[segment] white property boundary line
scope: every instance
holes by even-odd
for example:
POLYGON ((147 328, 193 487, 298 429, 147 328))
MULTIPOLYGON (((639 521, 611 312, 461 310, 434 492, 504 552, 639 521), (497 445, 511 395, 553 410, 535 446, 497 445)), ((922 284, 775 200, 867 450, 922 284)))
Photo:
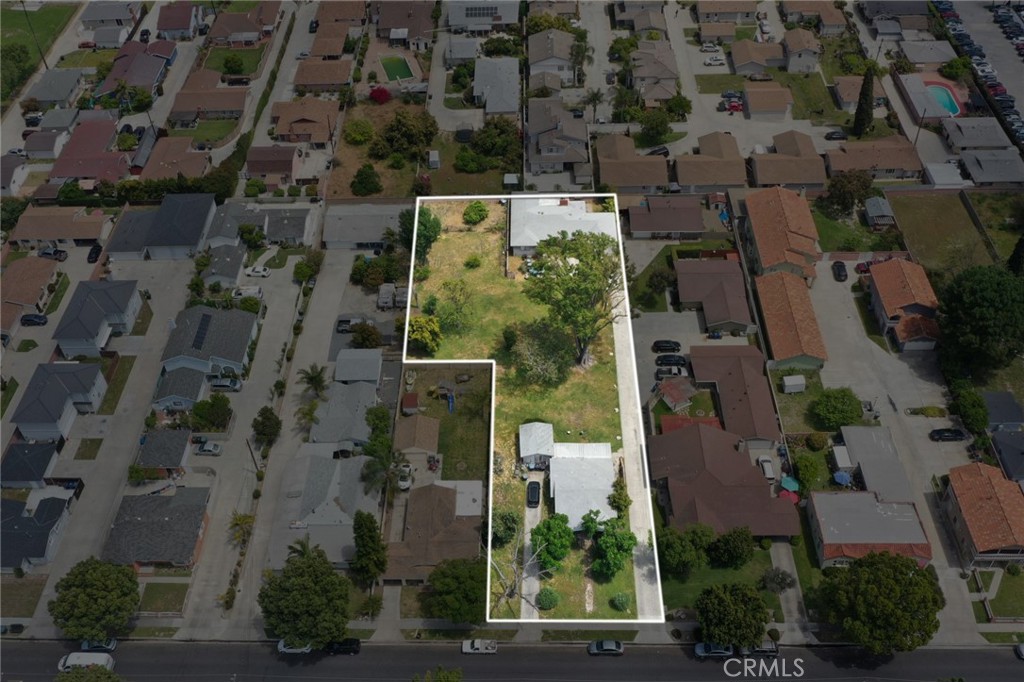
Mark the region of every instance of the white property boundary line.
MULTIPOLYGON (((653 509, 647 458, 646 434, 643 429, 642 406, 635 363, 635 343, 631 322, 632 318, 627 283, 623 238, 619 216, 619 207, 616 194, 587 193, 467 195, 417 197, 414 212, 414 233, 411 252, 409 279, 410 294, 407 301, 402 358, 403 365, 420 365, 487 364, 491 368, 491 408, 489 433, 488 486, 487 579, 486 583, 487 601, 485 617, 487 623, 502 623, 620 625, 628 623, 664 623, 664 599, 662 594, 653 509), (639 428, 637 432, 642 475, 650 525, 650 535, 659 601, 657 618, 600 620, 594 619, 491 619, 490 614, 491 584, 491 541, 493 525, 493 485, 495 408, 497 400, 496 383, 496 361, 490 358, 437 360, 409 358, 408 353, 409 324, 415 287, 414 277, 420 208, 425 204, 435 202, 453 202, 507 200, 506 238, 511 219, 511 203, 519 199, 568 199, 573 200, 612 199, 615 207, 616 227, 616 240, 619 248, 623 301, 626 311, 625 323, 628 331, 630 360, 634 365, 635 407, 639 428)), ((638 548, 645 544, 645 538, 638 537, 638 548)), ((616 347, 616 367, 621 360, 616 347)), ((507 258, 508 243, 504 248, 503 257, 507 258)), ((612 328, 614 346, 614 322, 612 328)), ((638 577, 635 569, 634 580, 638 577)))

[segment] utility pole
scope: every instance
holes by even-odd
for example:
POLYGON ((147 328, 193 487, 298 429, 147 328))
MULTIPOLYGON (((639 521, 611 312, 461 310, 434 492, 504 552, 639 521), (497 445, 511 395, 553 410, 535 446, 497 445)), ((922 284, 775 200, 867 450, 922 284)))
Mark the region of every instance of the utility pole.
POLYGON ((926 116, 927 112, 927 107, 925 107, 922 112, 921 116, 918 123, 918 126, 913 143, 915 150, 921 130, 924 124, 923 122, 926 116))
POLYGON ((45 69, 48 71, 49 67, 36 35, 30 21, 29 13, 26 6, 25 0, 21 0, 21 3, 27 24, 45 69))

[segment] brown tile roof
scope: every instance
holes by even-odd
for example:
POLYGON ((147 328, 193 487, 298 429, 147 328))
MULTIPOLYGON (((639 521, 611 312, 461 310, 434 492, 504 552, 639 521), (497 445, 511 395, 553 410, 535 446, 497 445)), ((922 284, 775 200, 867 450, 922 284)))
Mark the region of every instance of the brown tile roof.
POLYGON ((780 439, 780 433, 768 382, 764 372, 765 358, 757 348, 750 346, 695 346, 689 349, 693 374, 698 383, 716 383, 718 402, 721 406, 721 419, 726 428, 746 438, 780 439))
POLYGON ((853 170, 891 169, 895 168, 914 171, 923 171, 923 165, 913 144, 903 135, 894 135, 889 137, 868 141, 851 141, 842 143, 839 149, 827 150, 826 155, 832 173, 853 170))
POLYGON ((705 322, 709 325, 717 325, 730 322, 748 325, 753 324, 746 296, 746 287, 741 263, 737 261, 721 260, 678 259, 674 262, 680 301, 687 303, 699 303, 704 311, 705 322))
MULTIPOLYGON (((861 87, 863 83, 863 76, 854 76, 838 76, 834 78, 833 83, 837 94, 840 100, 845 103, 854 102, 858 100, 861 87)), ((885 92, 879 79, 873 79, 873 96, 877 98, 885 97, 885 92)))
POLYGON ((669 182, 667 164, 662 156, 638 156, 632 139, 623 135, 608 135, 597 138, 595 145, 598 158, 601 182, 616 188, 636 186, 666 186, 669 182))
POLYGON ((19 219, 11 237, 13 241, 27 240, 96 239, 101 238, 104 226, 111 220, 99 209, 88 213, 84 208, 49 206, 44 207, 29 205, 19 219))
POLYGON ((770 346, 772 359, 779 361, 804 356, 827 361, 827 353, 805 281, 798 276, 787 272, 778 272, 755 278, 755 284, 762 312, 765 331, 770 346))
POLYGON ((939 326, 937 320, 920 315, 913 314, 902 316, 895 328, 895 332, 898 340, 902 343, 919 339, 938 339, 940 335, 939 326))
MULTIPOLYGON (((181 91, 207 91, 216 88, 220 85, 222 78, 222 74, 215 70, 203 68, 195 71, 190 74, 181 88, 181 91)), ((237 90, 240 88, 235 87, 231 90, 237 90)))
POLYGON ((394 450, 401 452, 412 448, 433 453, 437 453, 440 424, 439 419, 419 414, 413 416, 399 418, 395 427, 393 444, 394 450))
POLYGON ((258 146, 250 147, 247 155, 246 164, 249 173, 256 175, 285 174, 291 173, 298 148, 293 146, 282 146, 277 144, 269 146, 258 146))
POLYGON ((745 186, 747 181, 746 165, 733 136, 720 132, 713 132, 697 138, 700 154, 692 155, 683 155, 676 157, 676 173, 677 183, 684 186, 693 185, 726 185, 745 186))
POLYGON ((645 197, 645 204, 641 206, 632 206, 627 209, 630 231, 634 233, 667 232, 693 232, 700 233, 704 231, 702 212, 703 199, 696 195, 653 195, 645 197))
POLYGON ((457 491, 453 488, 435 484, 411 489, 409 493, 404 519, 396 518, 392 523, 403 524, 402 540, 388 544, 388 567, 383 579, 426 579, 437 565, 446 559, 473 558, 479 556, 481 540, 481 522, 479 516, 456 516, 456 503, 457 491))
POLYGON ((795 506, 787 500, 772 497, 763 475, 751 462, 746 450, 742 449, 740 436, 702 423, 648 438, 648 449, 652 480, 667 479, 669 522, 681 530, 694 523, 705 523, 720 534, 734 528, 747 526, 755 536, 792 536, 800 533, 800 522, 795 506))
POLYGON ((335 102, 319 99, 308 95, 298 100, 273 102, 271 119, 278 135, 287 134, 310 134, 312 142, 325 143, 330 139, 338 118, 338 108, 335 102))
POLYGON ((903 307, 916 305, 935 310, 938 306, 937 297, 922 266, 901 258, 896 258, 870 266, 872 285, 877 292, 882 304, 885 315, 890 318, 901 314, 903 307))
POLYGON ((332 0, 319 2, 315 18, 322 23, 335 22, 345 22, 357 26, 362 24, 365 16, 365 2, 361 0, 332 0))
POLYGON ((793 96, 789 89, 775 82, 748 82, 744 88, 744 100, 746 108, 749 113, 777 113, 787 111, 793 103, 793 96))
POLYGON ((433 28, 433 21, 432 14, 435 3, 431 0, 390 0, 376 4, 379 8, 379 18, 377 26, 379 30, 389 30, 397 28, 408 28, 408 38, 432 37, 433 28))
POLYGON ((826 0, 783 0, 781 4, 786 13, 799 12, 805 17, 821 17, 825 25, 837 25, 847 23, 843 11, 826 0))
POLYGON ((759 186, 784 185, 824 185, 827 178, 824 162, 815 149, 813 139, 807 134, 796 131, 789 131, 773 136, 775 153, 752 154, 751 159, 755 183, 759 186))
POLYGON ((353 61, 347 60, 319 60, 312 59, 299 62, 293 81, 294 85, 309 88, 318 86, 339 87, 350 80, 353 61))
POLYGON ((151 153, 149 159, 140 176, 140 180, 163 179, 175 178, 179 172, 186 178, 202 177, 210 166, 210 156, 204 152, 195 152, 191 150, 192 139, 188 137, 165 137, 157 140, 151 153))
POLYGON ((773 143, 776 153, 793 156, 802 156, 810 158, 817 158, 818 154, 814 145, 813 139, 809 134, 793 130, 773 135, 773 143))
POLYGON ((701 23, 699 26, 699 33, 702 39, 726 37, 731 37, 735 35, 736 29, 736 24, 732 22, 711 22, 709 23, 701 23))
POLYGON ((109 119, 84 121, 76 127, 50 172, 50 178, 84 178, 116 182, 128 174, 129 166, 127 155, 122 152, 108 151, 115 139, 117 127, 115 122, 109 119))
POLYGON ((779 186, 749 193, 745 200, 750 227, 762 267, 766 269, 786 263, 794 264, 802 268, 807 277, 814 277, 814 263, 820 254, 817 245, 817 231, 807 201, 797 193, 779 186))
POLYGON ((696 6, 698 13, 715 13, 738 12, 751 13, 755 12, 757 8, 757 4, 756 0, 698 0, 696 6))
POLYGON ((177 94, 170 112, 180 114, 198 114, 204 111, 227 112, 244 111, 247 88, 219 88, 211 91, 182 91, 177 94))
POLYGON ((953 468, 949 472, 949 485, 959 504, 968 532, 975 547, 980 552, 996 551, 1000 549, 1024 547, 1024 493, 1018 483, 1006 479, 999 468, 979 463, 972 463, 953 468))
POLYGON ((319 30, 310 49, 310 53, 312 57, 339 56, 343 54, 346 37, 345 33, 335 33, 327 32, 325 28, 324 32, 319 30))
POLYGON ((6 266, 0 278, 0 295, 4 302, 13 303, 24 306, 34 305, 39 301, 46 286, 53 278, 58 268, 58 262, 50 259, 30 256, 15 261, 6 266))
POLYGON ((780 43, 758 43, 748 39, 744 39, 734 42, 731 49, 731 54, 734 65, 739 66, 750 63, 755 63, 765 67, 771 60, 783 60, 785 51, 780 43))
POLYGON ((795 28, 785 32, 783 40, 789 52, 796 52, 804 50, 810 50, 820 55, 822 49, 820 43, 811 31, 803 28, 795 28))
POLYGON ((189 28, 192 15, 194 11, 195 5, 191 2, 187 0, 178 0, 162 6, 159 11, 157 26, 158 31, 171 30, 186 30, 189 28))

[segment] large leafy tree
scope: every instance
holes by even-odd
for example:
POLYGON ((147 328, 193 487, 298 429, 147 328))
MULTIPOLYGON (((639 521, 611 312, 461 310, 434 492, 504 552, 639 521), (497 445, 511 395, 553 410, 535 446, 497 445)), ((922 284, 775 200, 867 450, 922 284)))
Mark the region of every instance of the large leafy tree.
POLYGON ((643 113, 640 118, 641 128, 641 134, 648 145, 655 145, 659 144, 665 140, 671 132, 669 113, 661 109, 653 109, 643 113))
POLYGON ((934 574, 919 567, 912 559, 887 553, 873 554, 854 560, 847 568, 825 568, 820 589, 820 596, 827 621, 842 628, 845 639, 865 647, 873 654, 884 655, 899 651, 911 651, 929 642, 939 627, 938 612, 946 603, 934 574))
POLYGON ((561 326, 554 325, 551 320, 540 319, 514 326, 510 337, 513 341, 510 351, 510 358, 518 379, 525 382, 545 386, 556 386, 561 384, 567 379, 574 364, 575 356, 572 339, 561 326))
POLYGON ((677 579, 685 581, 690 577, 692 571, 705 565, 708 560, 705 549, 698 546, 691 535, 687 533, 681 533, 673 527, 664 527, 657 532, 657 543, 660 569, 667 574, 677 579))
POLYGON ((570 235, 564 231, 539 243, 536 250, 535 265, 544 275, 526 280, 524 291, 530 299, 548 305, 550 318, 555 324, 568 330, 574 338, 576 363, 583 364, 587 359, 590 346, 604 328, 612 324, 617 315, 615 310, 622 287, 622 270, 615 240, 609 235, 578 231, 570 235))
POLYGON ((860 401, 850 388, 844 387, 832 389, 824 389, 820 397, 812 403, 811 409, 813 415, 821 427, 826 430, 833 431, 837 430, 841 427, 858 423, 862 416, 862 407, 860 401))
POLYGON ((354 518, 354 531, 355 557, 349 566, 356 580, 363 584, 370 585, 386 570, 388 561, 387 548, 381 535, 381 531, 376 519, 373 514, 363 511, 357 511, 354 518))
POLYGON ((563 514, 554 514, 536 525, 531 532, 531 541, 533 549, 537 556, 537 560, 542 569, 546 571, 558 570, 561 561, 568 555, 574 540, 574 534, 568 523, 568 517, 563 514))
POLYGON ((446 560, 439 564, 431 573, 429 579, 431 590, 424 596, 423 605, 428 617, 445 619, 455 623, 480 623, 486 618, 486 563, 483 558, 446 560))
POLYGON ((310 546, 307 539, 302 547, 290 554, 281 573, 270 575, 260 590, 257 600, 262 610, 266 626, 291 646, 311 645, 316 649, 321 648, 329 642, 343 639, 346 632, 350 584, 347 578, 336 573, 325 553, 318 545, 310 546))
POLYGON ((414 224, 414 214, 411 210, 403 211, 399 218, 399 239, 406 250, 412 253, 414 233, 416 238, 415 253, 416 263, 425 264, 428 253, 441 234, 442 228, 440 219, 428 208, 420 208, 418 226, 414 224))
POLYGON ((858 203, 862 203, 874 193, 873 186, 873 181, 869 173, 862 169, 837 173, 830 178, 828 185, 827 203, 829 208, 837 215, 849 215, 858 203))
POLYGON ((765 633, 765 627, 768 621, 768 609, 762 596, 755 588, 746 584, 731 583, 711 586, 702 591, 695 603, 698 621, 701 627, 705 641, 740 646, 751 646, 760 643, 765 633))
POLYGON ((412 318, 408 324, 408 330, 409 342, 412 347, 430 356, 437 351, 442 340, 440 325, 436 317, 432 316, 418 316, 412 318))
POLYGON ((272 445, 279 437, 282 426, 282 421, 271 406, 264 406, 258 411, 257 415, 252 422, 252 427, 257 444, 272 445))
POLYGON ((1001 267, 977 266, 966 269, 955 276, 942 293, 939 321, 945 350, 953 360, 965 367, 983 372, 1003 368, 1024 351, 1024 279, 1001 267))
POLYGON ((89 640, 102 640, 126 633, 131 619, 139 603, 138 581, 135 573, 130 566, 121 566, 101 561, 93 556, 76 564, 56 585, 56 597, 48 603, 49 615, 68 639, 89 640))
POLYGON ((742 567, 752 559, 754 551, 754 546, 752 533, 748 527, 738 527, 730 530, 718 537, 708 548, 708 554, 712 563, 717 566, 738 569, 742 567))
POLYGON ((591 567, 591 572, 598 580, 609 581, 617 575, 631 559, 633 550, 637 544, 637 539, 622 519, 617 518, 606 522, 603 531, 598 535, 594 545, 594 557, 591 567))

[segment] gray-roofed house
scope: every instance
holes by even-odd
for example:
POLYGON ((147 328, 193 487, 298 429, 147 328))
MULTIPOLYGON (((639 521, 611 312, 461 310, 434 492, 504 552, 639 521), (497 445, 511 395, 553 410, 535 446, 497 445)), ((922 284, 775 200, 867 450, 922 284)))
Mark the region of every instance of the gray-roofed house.
POLYGON ((309 209, 276 209, 278 210, 266 210, 267 218, 265 225, 266 240, 270 243, 274 244, 297 245, 307 243, 307 236, 312 234, 311 219, 313 215, 309 209))
POLYGON ((76 124, 80 113, 78 109, 51 109, 44 114, 39 126, 40 131, 49 132, 71 132, 76 124))
POLYGON ((993 432, 1004 430, 1009 431, 1019 431, 1024 429, 1024 410, 1011 391, 987 391, 982 393, 982 397, 987 407, 989 419, 989 430, 993 432))
POLYGON ((610 213, 595 213, 587 211, 587 203, 583 201, 522 197, 512 200, 510 210, 510 235, 509 246, 513 255, 531 255, 539 242, 565 231, 571 234, 577 231, 601 233, 618 239, 617 215, 610 213))
POLYGON ((393 450, 407 456, 414 455, 436 455, 438 451, 438 444, 440 429, 440 419, 420 414, 406 417, 401 417, 396 421, 393 440, 393 450))
POLYGON ((0 499, 0 571, 11 574, 17 570, 30 572, 32 567, 47 564, 53 557, 60 543, 60 538, 69 514, 68 499, 60 497, 46 497, 37 500, 32 510, 25 501, 10 499, 0 499))
POLYGON ((999 150, 1010 149, 1013 145, 997 119, 992 117, 971 117, 969 118, 947 118, 942 121, 942 135, 951 152, 956 155, 968 150, 999 150))
POLYGON ((554 444, 553 427, 550 423, 538 422, 530 422, 519 425, 519 448, 520 458, 525 465, 532 470, 546 469, 554 452, 554 444))
POLYGON ((786 31, 783 38, 786 60, 786 70, 791 73, 809 73, 817 70, 819 58, 822 53, 822 48, 821 44, 812 32, 800 27, 786 31))
POLYGON ((383 249, 385 245, 384 238, 385 232, 389 229, 397 231, 399 227, 399 217, 402 211, 413 208, 411 204, 395 203, 397 204, 361 204, 332 206, 328 208, 324 217, 323 238, 323 248, 328 249, 351 249, 366 250, 383 249))
POLYGON ((29 173, 29 168, 22 156, 13 154, 4 154, 0 159, 0 196, 7 197, 18 195, 29 173))
POLYGON ((965 151, 961 156, 961 164, 975 185, 982 187, 1005 188, 1024 188, 1024 163, 1019 152, 1015 149, 1005 149, 1003 150, 976 150, 965 151))
POLYGON ((474 61, 477 59, 481 41, 477 38, 467 36, 451 35, 444 56, 446 68, 450 69, 462 64, 474 61))
POLYGON ((587 126, 583 120, 574 118, 559 97, 535 98, 528 100, 528 109, 529 113, 527 127, 528 140, 527 157, 530 172, 534 175, 551 172, 559 173, 567 171, 575 171, 579 167, 587 164, 589 160, 587 126))
POLYGON ((893 210, 887 199, 883 197, 870 197, 864 203, 865 215, 869 227, 876 230, 882 230, 894 227, 896 226, 896 218, 893 210))
POLYGON ((1001 467, 1007 479, 1015 481, 1024 485, 1024 430, 1000 430, 992 433, 992 441, 998 456, 1001 467))
POLYGON ((147 469, 158 469, 168 476, 183 471, 190 447, 191 433, 188 429, 158 429, 147 432, 140 447, 136 461, 137 466, 147 469))
POLYGON ((207 384, 204 372, 193 369, 183 367, 163 373, 159 381, 152 403, 153 409, 166 412, 175 412, 191 410, 195 403, 203 399, 206 394, 207 384))
POLYGON ((140 211, 123 211, 106 246, 106 252, 112 261, 127 260, 144 260, 146 256, 146 246, 149 234, 155 221, 157 209, 140 211))
POLYGON ((906 57, 918 70, 925 71, 935 70, 944 63, 957 58, 957 52, 947 40, 934 40, 912 41, 903 40, 900 44, 900 49, 906 57))
POLYGON ((126 495, 122 499, 101 556, 102 560, 121 565, 192 567, 196 562, 208 519, 207 508, 210 492, 209 487, 178 487, 172 496, 126 495))
POLYGON ((225 288, 236 286, 243 269, 247 248, 243 243, 232 245, 226 245, 214 247, 209 251, 210 265, 203 271, 202 276, 204 283, 208 286, 216 283, 225 288))
POLYGON ((316 414, 320 421, 310 427, 309 442, 336 444, 338 449, 344 452, 353 452, 367 444, 371 434, 365 418, 367 409, 376 405, 378 401, 376 385, 358 381, 352 384, 333 383, 328 389, 328 399, 321 402, 316 414))
POLYGON ((79 69, 68 69, 55 68, 45 71, 38 81, 29 90, 25 97, 27 99, 36 99, 43 109, 58 107, 64 109, 71 108, 76 102, 82 88, 83 78, 83 71, 79 69))
POLYGON ((899 457, 888 427, 844 426, 841 431, 845 445, 836 447, 844 447, 846 455, 857 470, 866 490, 876 493, 880 502, 905 502, 913 500, 914 494, 899 457))
POLYGON ((926 86, 921 74, 911 73, 913 74, 895 74, 893 79, 914 121, 919 124, 939 124, 944 119, 952 116, 950 112, 938 102, 935 96, 926 86))
POLYGON ((59 454, 58 443, 47 442, 45 443, 11 443, 5 452, 0 467, 0 488, 40 488, 55 484, 52 475, 59 454))
POLYGON ((355 555, 354 532, 354 516, 359 511, 377 514, 381 493, 367 492, 361 480, 362 469, 370 458, 365 456, 342 458, 336 457, 334 445, 327 443, 304 443, 300 448, 297 456, 287 468, 283 485, 284 494, 271 529, 270 557, 269 562, 272 569, 282 568, 288 556, 288 545, 308 535, 310 543, 321 546, 335 568, 346 568, 355 555))
POLYGON ((142 3, 133 0, 129 2, 113 1, 100 1, 88 2, 78 19, 84 30, 95 30, 107 26, 124 26, 133 27, 138 19, 142 3))
POLYGON ((334 381, 344 384, 361 383, 366 383, 375 387, 379 385, 382 366, 382 349, 365 349, 343 348, 337 353, 334 375, 334 381))
POLYGON ((53 160, 57 158, 70 138, 70 133, 53 131, 54 132, 39 131, 29 136, 24 143, 24 147, 27 157, 32 160, 53 160))
POLYGON ((239 244, 239 228, 243 225, 254 225, 266 234, 267 213, 259 210, 246 204, 230 202, 226 202, 217 208, 206 236, 204 247, 231 246, 239 244))
POLYGON ((474 103, 478 106, 483 106, 485 116, 518 116, 520 108, 520 95, 521 87, 519 75, 519 60, 513 57, 477 58, 473 82, 473 91, 474 103))
POLYGON ((549 465, 549 479, 551 495, 554 499, 555 513, 567 515, 570 528, 577 531, 581 528, 583 516, 592 510, 598 510, 600 519, 609 519, 617 516, 608 503, 608 497, 611 492, 615 477, 610 443, 555 443, 549 465))
POLYGON ((96 45, 97 49, 118 49, 126 42, 128 35, 128 28, 117 26, 105 26, 95 30, 93 36, 93 41, 96 45))
POLYGON ((518 25, 519 17, 519 0, 448 0, 447 5, 447 23, 452 33, 488 34, 494 31, 500 31, 505 28, 514 25, 518 25))
POLYGON ((17 408, 11 418, 11 423, 16 426, 25 440, 36 441, 53 441, 68 437, 77 414, 96 412, 108 387, 98 364, 72 363, 52 363, 38 365, 23 393, 17 408))
POLYGON ((140 174, 147 165, 157 141, 158 137, 158 132, 155 126, 150 125, 146 127, 132 156, 131 171, 133 175, 140 174))
POLYGON ((574 69, 571 59, 571 49, 575 39, 572 34, 556 29, 550 29, 529 35, 528 44, 528 59, 531 76, 541 73, 551 73, 558 76, 562 85, 571 85, 574 81, 574 69))
POLYGON ((910 558, 923 567, 932 560, 932 551, 915 505, 910 502, 890 502, 881 500, 874 492, 863 491, 825 492, 811 492, 807 508, 811 534, 821 567, 843 566, 872 552, 886 552, 910 558))
POLYGON ((121 335, 129 333, 133 327, 142 304, 136 280, 100 281, 83 281, 79 283, 52 337, 57 342, 63 357, 68 358, 79 356, 98 357, 112 335, 121 335))
POLYGON ((114 259, 137 260, 184 260, 190 258, 198 251, 213 220, 216 208, 213 194, 166 194, 158 210, 137 212, 124 211, 106 249, 114 259))
POLYGON ((205 306, 195 306, 178 312, 162 356, 162 367, 166 372, 185 367, 203 372, 208 375, 220 375, 226 373, 242 374, 249 363, 247 351, 250 344, 258 335, 258 315, 237 309, 216 309, 205 306))

